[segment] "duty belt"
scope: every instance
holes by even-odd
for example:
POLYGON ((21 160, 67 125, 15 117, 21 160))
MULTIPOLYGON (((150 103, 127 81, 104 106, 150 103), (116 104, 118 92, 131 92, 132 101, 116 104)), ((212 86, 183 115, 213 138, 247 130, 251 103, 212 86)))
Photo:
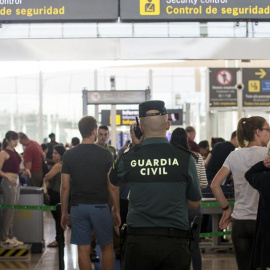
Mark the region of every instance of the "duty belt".
POLYGON ((153 227, 128 227, 127 230, 127 234, 130 235, 154 235, 172 237, 176 237, 188 239, 188 231, 175 228, 153 227))

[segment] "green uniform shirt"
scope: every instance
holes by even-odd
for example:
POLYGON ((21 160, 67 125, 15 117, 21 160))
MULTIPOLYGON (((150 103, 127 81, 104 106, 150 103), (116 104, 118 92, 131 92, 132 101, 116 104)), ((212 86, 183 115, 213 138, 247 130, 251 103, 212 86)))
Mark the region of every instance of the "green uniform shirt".
POLYGON ((127 219, 128 225, 134 227, 173 227, 185 230, 189 229, 188 228, 187 200, 196 201, 201 200, 201 194, 194 160, 189 152, 169 144, 166 138, 150 138, 144 140, 141 146, 136 147, 121 156, 117 167, 113 169, 110 176, 112 184, 117 185, 128 183, 130 188, 129 203, 129 209, 127 219))
POLYGON ((106 149, 111 152, 112 156, 113 154, 114 160, 116 157, 116 149, 114 147, 107 144, 105 145, 105 149, 106 149))

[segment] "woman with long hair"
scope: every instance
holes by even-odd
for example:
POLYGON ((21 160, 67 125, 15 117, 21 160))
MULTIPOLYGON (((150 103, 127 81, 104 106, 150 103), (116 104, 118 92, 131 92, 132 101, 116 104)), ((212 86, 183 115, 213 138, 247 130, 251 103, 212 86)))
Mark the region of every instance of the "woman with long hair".
MULTIPOLYGON (((12 131, 8 131, 5 136, 3 143, 2 149, 3 149, 0 153, 0 175, 2 178, 1 183, 1 187, 3 194, 3 204, 14 205, 18 203, 20 191, 19 174, 20 168, 20 164, 22 160, 21 156, 16 152, 15 148, 18 143, 18 133, 12 131)), ((2 209, 1 228, 1 237, 2 245, 7 246, 19 246, 24 244, 15 237, 13 231, 14 209, 2 209)), ((27 168, 24 173, 31 177, 30 171, 27 168)))
POLYGON ((255 234, 255 229, 259 195, 259 193, 249 185, 245 178, 245 174, 252 166, 266 157, 267 151, 266 146, 269 140, 269 125, 263 117, 254 116, 249 118, 243 118, 239 120, 237 130, 237 138, 241 149, 231 152, 225 161, 222 167, 213 179, 211 186, 212 191, 217 200, 220 204, 223 210, 223 214, 219 224, 220 229, 225 229, 232 219, 232 239, 235 251, 238 268, 240 270, 254 269, 249 267, 249 261, 251 257, 252 247, 255 234), (220 186, 230 173, 232 173, 235 193, 235 203, 233 211, 224 195, 220 186))
MULTIPOLYGON (((54 164, 50 171, 45 175, 44 180, 46 182, 48 182, 48 193, 50 200, 50 205, 55 205, 59 203, 60 203, 60 192, 61 180, 62 160, 63 156, 66 150, 62 145, 55 145, 53 149, 53 153, 52 155, 54 164)), ((52 214, 55 221, 56 229, 56 234, 55 241, 51 242, 48 246, 49 247, 58 247, 60 234, 59 228, 56 223, 58 218, 57 213, 56 211, 52 211, 52 214)))
MULTIPOLYGON (((196 270, 201 270, 202 268, 202 262, 200 250, 199 245, 199 236, 201 225, 201 217, 202 219, 201 207, 197 208, 199 209, 189 209, 188 212, 189 221, 190 223, 194 220, 195 216, 199 216, 200 218, 200 223, 197 229, 197 233, 195 241, 194 248, 192 256, 192 261, 193 269, 196 270)), ((202 190, 204 188, 208 185, 206 174, 204 163, 202 156, 198 153, 191 151, 191 153, 195 161, 199 182, 202 190)), ((170 143, 179 147, 179 146, 188 150, 189 150, 188 141, 188 137, 186 131, 182 128, 176 128, 173 132, 171 138, 170 143)))

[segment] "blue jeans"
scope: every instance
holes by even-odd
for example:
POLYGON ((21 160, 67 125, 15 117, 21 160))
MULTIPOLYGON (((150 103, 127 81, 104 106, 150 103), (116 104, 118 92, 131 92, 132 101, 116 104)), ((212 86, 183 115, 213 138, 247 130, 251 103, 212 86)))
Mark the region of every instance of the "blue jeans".
POLYGON ((199 216, 200 220, 200 223, 197 229, 197 232, 194 244, 194 249, 192 255, 192 260, 193 270, 201 270, 202 268, 202 261, 200 249, 199 244, 199 236, 201 228, 202 213, 201 212, 201 207, 200 205, 198 209, 188 209, 188 215, 190 225, 191 223, 194 219, 195 216, 199 216))

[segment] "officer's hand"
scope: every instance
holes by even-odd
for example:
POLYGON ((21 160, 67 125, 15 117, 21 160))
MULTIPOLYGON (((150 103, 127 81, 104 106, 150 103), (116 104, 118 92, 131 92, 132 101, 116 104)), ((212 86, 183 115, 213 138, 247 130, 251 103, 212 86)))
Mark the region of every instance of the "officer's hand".
POLYGON ((132 140, 132 144, 135 145, 142 144, 142 142, 144 138, 143 134, 140 138, 139 140, 135 135, 134 133, 134 136, 132 140))
POLYGON ((135 135, 134 130, 136 123, 135 121, 131 126, 132 126, 131 130, 132 146, 140 144, 142 144, 143 138, 144 140, 144 135, 143 135, 138 139, 135 135))

